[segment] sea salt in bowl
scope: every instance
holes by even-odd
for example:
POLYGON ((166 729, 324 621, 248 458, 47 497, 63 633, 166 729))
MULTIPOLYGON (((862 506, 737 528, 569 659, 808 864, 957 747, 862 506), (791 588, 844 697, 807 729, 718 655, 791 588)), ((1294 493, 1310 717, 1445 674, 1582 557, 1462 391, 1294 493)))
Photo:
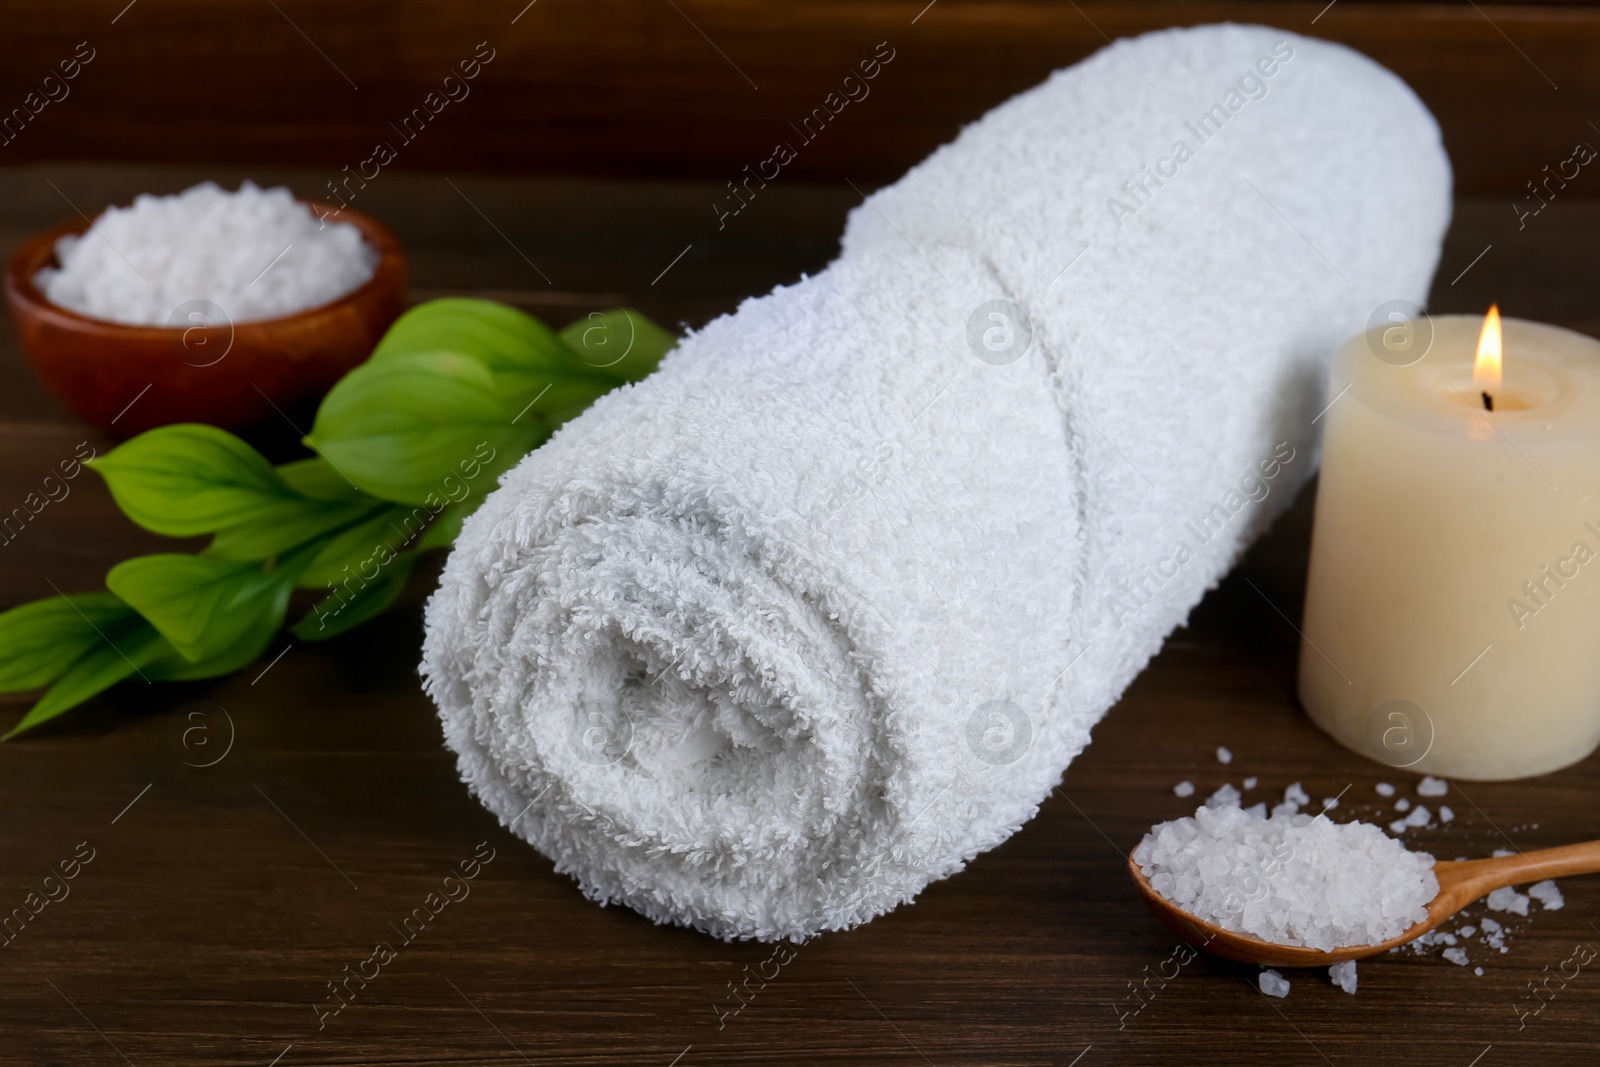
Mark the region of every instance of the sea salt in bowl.
MULTIPOLYGON (((58 241, 88 233, 91 223, 82 218, 47 231, 27 241, 14 256, 5 275, 5 293, 25 354, 47 390, 80 418, 120 438, 161 425, 192 420, 235 430, 278 415, 276 411, 323 392, 369 356, 380 337, 405 308, 405 264, 397 238, 380 223, 351 210, 306 202, 314 215, 352 226, 372 255, 371 276, 351 290, 315 305, 265 318, 252 318, 249 307, 236 316, 219 304, 201 297, 179 303, 165 316, 173 325, 131 324, 93 316, 50 300, 40 286, 58 266, 58 241)), ((269 268, 275 271, 294 270, 292 249, 269 268)))

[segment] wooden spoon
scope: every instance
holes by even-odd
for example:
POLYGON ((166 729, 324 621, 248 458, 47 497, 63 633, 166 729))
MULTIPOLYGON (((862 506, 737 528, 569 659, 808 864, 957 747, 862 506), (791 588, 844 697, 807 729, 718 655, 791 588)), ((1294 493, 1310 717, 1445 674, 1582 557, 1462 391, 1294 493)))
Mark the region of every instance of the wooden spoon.
POLYGON ((1130 853, 1129 871, 1144 902, 1161 922, 1194 947, 1238 962, 1289 967, 1326 967, 1335 963, 1367 957, 1406 943, 1438 927, 1467 905, 1496 889, 1545 879, 1600 872, 1600 841, 1592 841, 1496 858, 1452 862, 1440 861, 1433 866, 1440 890, 1428 906, 1428 917, 1396 937, 1378 944, 1350 946, 1327 951, 1306 947, 1275 944, 1217 926, 1180 909, 1155 891, 1130 853))

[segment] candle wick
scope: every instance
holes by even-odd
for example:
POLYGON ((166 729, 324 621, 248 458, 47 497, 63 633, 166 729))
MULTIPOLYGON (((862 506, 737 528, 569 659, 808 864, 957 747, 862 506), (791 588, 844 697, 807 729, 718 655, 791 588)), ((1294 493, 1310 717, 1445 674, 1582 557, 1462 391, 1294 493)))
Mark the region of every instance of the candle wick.
POLYGON ((1481 395, 1485 411, 1494 412, 1494 403, 1493 398, 1489 392, 1483 391, 1481 395))

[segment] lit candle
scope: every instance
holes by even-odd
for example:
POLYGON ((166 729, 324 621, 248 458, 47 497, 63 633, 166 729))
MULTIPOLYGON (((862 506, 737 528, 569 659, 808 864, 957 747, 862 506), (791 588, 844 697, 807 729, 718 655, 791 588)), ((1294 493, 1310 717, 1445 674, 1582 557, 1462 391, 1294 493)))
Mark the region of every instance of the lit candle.
POLYGON ((1475 316, 1424 317, 1375 327, 1340 347, 1332 366, 1300 657, 1299 698, 1313 721, 1345 745, 1390 764, 1447 777, 1493 781, 1544 773, 1581 760, 1600 740, 1600 341, 1552 326, 1505 319, 1493 308, 1481 323, 1475 316))

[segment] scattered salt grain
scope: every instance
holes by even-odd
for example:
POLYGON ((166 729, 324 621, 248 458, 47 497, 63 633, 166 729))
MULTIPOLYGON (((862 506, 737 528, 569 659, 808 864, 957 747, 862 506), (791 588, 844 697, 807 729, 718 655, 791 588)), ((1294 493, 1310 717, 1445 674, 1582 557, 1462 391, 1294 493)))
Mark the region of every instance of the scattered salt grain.
POLYGON ((1259 802, 1243 810, 1248 814, 1255 818, 1264 819, 1268 818, 1268 812, 1265 802, 1259 802))
POLYGON ((1417 785, 1416 790, 1418 795, 1426 797, 1438 797, 1447 795, 1449 788, 1447 781, 1429 776, 1425 776, 1417 785))
POLYGON ((1348 994, 1356 994, 1358 979, 1356 961, 1350 960, 1333 965, 1329 969, 1329 976, 1333 983, 1348 994))
MULTIPOLYGON (((363 285, 374 273, 378 256, 350 223, 324 224, 286 188, 262 189, 246 180, 235 193, 207 181, 173 196, 140 195, 129 208, 108 207, 85 235, 59 237, 55 247, 58 266, 40 270, 34 280, 50 302, 99 319, 138 325, 166 326, 185 303, 202 300, 216 306, 233 323, 267 319, 326 304, 363 285)), ((220 318, 213 310, 206 321, 220 318)))
POLYGON ((1425 827, 1431 823, 1431 811, 1425 806, 1419 805, 1410 811, 1405 820, 1407 826, 1415 828, 1425 827))
POLYGON ((1518 892, 1513 887, 1503 887, 1493 891, 1488 895, 1486 903, 1489 909, 1496 911, 1508 911, 1525 917, 1529 910, 1529 896, 1518 892))
POLYGON ((1270 942, 1324 949, 1376 943, 1395 937, 1426 917, 1426 906, 1438 892, 1431 854, 1409 851, 1372 825, 1358 822, 1338 824, 1321 815, 1279 815, 1261 820, 1235 806, 1207 804, 1191 817, 1155 825, 1133 854, 1154 891, 1185 911, 1208 922, 1270 942))
POLYGON ((1298 781, 1291 784, 1285 791, 1283 801, 1272 808, 1272 815, 1294 815, 1298 813, 1301 807, 1309 802, 1309 796, 1298 781))
POLYGON ((1545 880, 1528 887, 1528 895, 1533 898, 1539 900, 1545 910, 1558 910, 1564 906, 1564 897, 1553 881, 1545 880))
POLYGON ((1469 958, 1464 949, 1457 947, 1451 947, 1446 949, 1441 953, 1445 959, 1459 966, 1466 966, 1469 962, 1469 958))
POLYGON ((1233 758, 1232 752, 1227 747, 1219 746, 1216 751, 1216 757, 1219 762, 1225 765, 1231 763, 1233 758))
POLYGON ((1195 793, 1195 786, 1190 780, 1182 780, 1173 787, 1173 792, 1177 797, 1184 798, 1191 796, 1195 793))
POLYGON ((1395 788, 1391 783, 1384 782, 1376 784, 1375 789, 1380 796, 1389 797, 1395 795, 1395 788))
POLYGON ((1402 797, 1396 801, 1394 806, 1396 811, 1403 813, 1407 811, 1411 805, 1409 800, 1402 797))
POLYGON ((1441 805, 1439 812, 1440 820, 1444 823, 1450 823, 1455 817, 1453 809, 1446 805, 1441 805))
POLYGON ((1336 797, 1329 797, 1322 800, 1323 808, 1323 812, 1334 810, 1339 806, 1339 799, 1336 797))
POLYGON ((1252 776, 1244 779, 1243 786, 1244 790, 1251 790, 1255 788, 1258 783, 1258 777, 1252 776))
POLYGON ((1495 849, 1492 853, 1492 858, 1499 858, 1511 856, 1516 854, 1515 850, 1503 849, 1495 849))
POLYGON ((1258 980, 1260 991, 1264 994, 1278 998, 1283 998, 1287 996, 1290 989, 1290 982, 1281 975, 1277 970, 1265 969, 1260 974, 1258 980))
POLYGON ((1241 798, 1240 792, 1229 783, 1225 783, 1205 801, 1205 806, 1213 809, 1239 806, 1241 798))
POLYGON ((1406 820, 1402 819, 1391 821, 1388 825, 1390 832, 1397 835, 1403 834, 1408 827, 1406 820))
POLYGON ((1474 974, 1481 977, 1484 973, 1482 966, 1478 966, 1474 968, 1474 974))
POLYGON ((1470 938, 1477 932, 1477 928, 1471 924, 1460 928, 1456 933, 1463 938, 1470 938))

